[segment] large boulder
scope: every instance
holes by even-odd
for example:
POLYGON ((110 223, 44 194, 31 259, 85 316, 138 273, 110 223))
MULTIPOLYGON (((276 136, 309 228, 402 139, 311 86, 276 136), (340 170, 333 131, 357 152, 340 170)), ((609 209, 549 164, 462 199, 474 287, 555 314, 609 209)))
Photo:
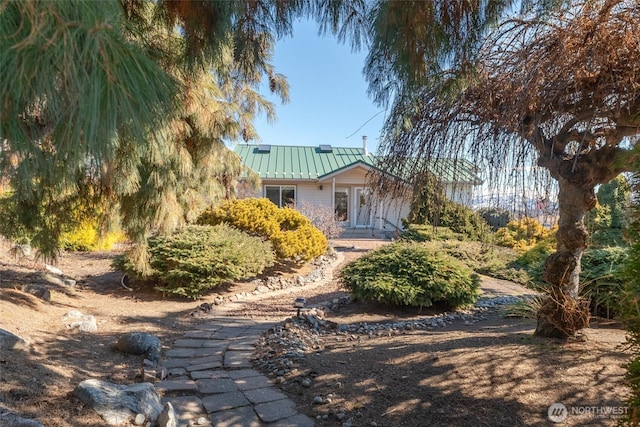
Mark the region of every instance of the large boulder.
POLYGON ((117 350, 124 353, 140 355, 144 354, 145 358, 156 364, 158 363, 161 355, 162 346, 159 338, 152 334, 141 332, 134 332, 126 334, 119 338, 114 347, 117 350))
POLYGON ((73 391, 73 395, 94 409, 105 421, 109 426, 116 426, 128 423, 139 414, 143 414, 153 424, 158 419, 163 407, 152 383, 140 383, 129 385, 120 385, 95 379, 89 379, 81 382, 73 391))
POLYGON ((29 348, 29 343, 25 339, 10 332, 0 328, 0 354, 4 350, 25 350, 29 348))

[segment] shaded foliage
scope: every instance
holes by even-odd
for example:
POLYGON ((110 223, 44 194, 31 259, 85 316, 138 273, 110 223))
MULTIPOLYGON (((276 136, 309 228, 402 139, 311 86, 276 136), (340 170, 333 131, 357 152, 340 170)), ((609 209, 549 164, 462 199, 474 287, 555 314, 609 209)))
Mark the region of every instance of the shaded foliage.
POLYGON ((483 208, 478 211, 478 213, 490 226, 495 233, 499 228, 506 227, 508 223, 514 219, 513 214, 509 211, 504 209, 496 208, 483 208))
MULTIPOLYGON (((627 343, 632 354, 629 362, 626 366, 627 370, 626 381, 631 391, 627 399, 630 410, 625 420, 630 425, 635 426, 640 425, 640 210, 637 201, 632 205, 629 217, 629 227, 628 234, 631 243, 626 260, 618 276, 622 282, 622 293, 619 308, 619 317, 624 323, 627 330, 627 343)), ((637 190, 637 180, 633 190, 637 190)))
POLYGON ((427 173, 424 178, 416 183, 416 189, 413 196, 410 212, 406 222, 410 224, 429 224, 435 227, 447 227, 452 231, 463 235, 469 239, 486 241, 489 237, 490 231, 486 221, 468 207, 452 201, 447 197, 438 180, 432 174, 427 173))

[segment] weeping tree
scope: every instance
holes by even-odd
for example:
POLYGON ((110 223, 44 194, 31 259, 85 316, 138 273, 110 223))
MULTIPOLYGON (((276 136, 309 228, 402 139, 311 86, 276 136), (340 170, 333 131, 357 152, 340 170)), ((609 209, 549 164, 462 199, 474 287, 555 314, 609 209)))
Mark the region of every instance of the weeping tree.
POLYGON ((581 258, 587 243, 588 234, 584 224, 585 214, 596 205, 595 187, 632 168, 633 152, 640 129, 640 47, 640 9, 636 1, 609 0, 605 1, 574 3, 561 11, 548 13, 544 18, 523 16, 505 20, 490 33, 477 51, 472 72, 453 70, 454 79, 441 78, 423 86, 414 96, 399 96, 393 107, 392 117, 405 119, 388 123, 385 129, 382 167, 402 176, 416 175, 408 167, 418 168, 426 162, 406 162, 407 158, 428 158, 466 156, 475 160, 491 179, 499 180, 499 172, 509 169, 522 171, 527 166, 536 166, 557 181, 559 208, 557 251, 548 258, 544 266, 544 277, 550 286, 549 295, 539 312, 536 335, 565 337, 588 325, 588 305, 578 297, 581 258))

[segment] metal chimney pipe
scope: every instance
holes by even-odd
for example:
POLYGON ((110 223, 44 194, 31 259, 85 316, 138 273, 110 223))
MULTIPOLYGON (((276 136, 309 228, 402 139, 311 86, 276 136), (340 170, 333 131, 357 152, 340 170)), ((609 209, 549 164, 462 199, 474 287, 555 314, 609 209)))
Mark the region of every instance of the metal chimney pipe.
POLYGON ((367 137, 368 136, 364 135, 362 137, 362 154, 366 156, 366 155, 370 154, 368 153, 367 142, 367 137))

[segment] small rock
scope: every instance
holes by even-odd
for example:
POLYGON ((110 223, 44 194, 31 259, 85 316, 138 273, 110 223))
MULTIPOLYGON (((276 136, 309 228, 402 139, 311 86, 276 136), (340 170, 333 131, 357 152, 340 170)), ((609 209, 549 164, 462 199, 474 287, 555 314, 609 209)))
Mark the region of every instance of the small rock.
POLYGON ((63 317, 63 319, 68 320, 73 320, 67 324, 67 328, 72 329, 77 328, 83 332, 93 332, 97 331, 97 325, 95 317, 91 315, 85 315, 80 312, 81 311, 73 310, 66 313, 63 317))
POLYGON ((310 388, 312 385, 312 380, 308 378, 306 378, 302 380, 301 385, 306 388, 310 388))
POLYGON ((324 399, 320 396, 315 396, 313 400, 313 404, 322 404, 324 403, 324 399))
POLYGON ((208 423, 208 419, 205 417, 199 417, 196 421, 195 425, 204 425, 208 423))
POLYGON ((61 276, 65 275, 64 274, 61 270, 57 268, 47 264, 45 264, 45 269, 53 274, 61 276))
POLYGON ((45 301, 50 301, 51 295, 49 289, 42 285, 30 284, 22 286, 22 291, 30 294, 36 296, 36 297, 45 301))
POLYGON ((143 382, 155 383, 153 382, 155 382, 157 378, 157 374, 156 370, 152 369, 143 368, 142 370, 142 374, 143 382))
POLYGON ((335 414, 335 418, 339 421, 342 421, 346 416, 347 415, 343 412, 339 412, 335 414))
POLYGON ((160 340, 154 335, 142 332, 136 332, 123 335, 117 342, 115 345, 115 349, 122 352, 130 354, 144 354, 147 359, 151 361, 154 365, 158 363, 161 355, 162 346, 160 340))
POLYGON ((175 411, 171 403, 167 401, 164 406, 162 411, 158 417, 157 422, 158 427, 177 427, 178 423, 175 411))
POLYGON ((134 421, 134 425, 139 426, 143 425, 144 424, 146 420, 146 416, 143 414, 139 413, 135 416, 134 421))

